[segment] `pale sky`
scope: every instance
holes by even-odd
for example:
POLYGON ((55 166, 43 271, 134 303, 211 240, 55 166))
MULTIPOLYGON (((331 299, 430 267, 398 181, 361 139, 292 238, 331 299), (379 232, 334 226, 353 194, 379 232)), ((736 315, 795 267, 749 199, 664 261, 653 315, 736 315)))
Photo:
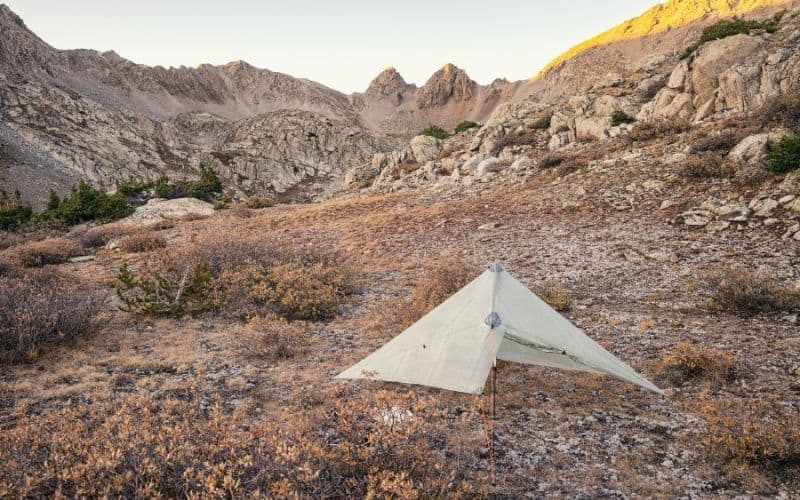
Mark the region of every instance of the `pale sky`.
POLYGON ((638 14, 658 2, 651 0, 566 0, 562 1, 432 0, 410 0, 387 2, 363 0, 314 1, 232 0, 146 0, 128 1, 106 0, 6 0, 7 5, 23 18, 29 28, 58 49, 86 48, 115 51, 124 57, 140 64, 170 66, 196 66, 203 63, 219 64, 242 59, 255 66, 307 78, 347 93, 364 91, 369 83, 383 68, 394 65, 407 81, 421 86, 434 71, 449 62, 465 69, 475 81, 485 84, 499 77, 520 81, 537 73, 546 63, 573 45, 638 14))

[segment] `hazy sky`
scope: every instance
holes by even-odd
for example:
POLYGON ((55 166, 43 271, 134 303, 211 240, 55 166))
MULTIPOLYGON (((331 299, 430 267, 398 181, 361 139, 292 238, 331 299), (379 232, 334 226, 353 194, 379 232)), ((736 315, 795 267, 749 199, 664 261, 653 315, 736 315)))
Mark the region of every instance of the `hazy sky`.
POLYGON ((309 78, 348 93, 365 89, 371 79, 387 66, 395 66, 407 81, 421 85, 436 70, 449 61, 465 69, 475 81, 486 84, 498 76, 514 80, 531 77, 549 61, 569 47, 647 9, 655 0, 567 0, 563 1, 431 0, 410 0, 386 2, 362 0, 315 1, 309 0, 215 0, 144 0, 128 1, 106 0, 4 0, 34 32, 58 49, 85 48, 114 51, 138 63, 167 66, 196 66, 202 63, 220 64, 241 59, 259 67, 309 78))

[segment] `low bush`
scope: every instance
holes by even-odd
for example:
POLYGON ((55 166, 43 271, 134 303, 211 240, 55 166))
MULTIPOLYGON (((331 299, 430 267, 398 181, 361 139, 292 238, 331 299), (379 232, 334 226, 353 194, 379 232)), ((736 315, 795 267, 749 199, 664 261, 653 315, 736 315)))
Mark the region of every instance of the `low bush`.
POLYGON ((233 342, 242 356, 256 358, 260 360, 279 361, 292 358, 302 353, 305 348, 306 332, 307 326, 302 322, 291 322, 274 315, 268 315, 264 317, 257 316, 250 319, 245 326, 242 331, 236 333, 233 342))
POLYGON ((323 261, 311 262, 299 260, 274 266, 262 273, 254 275, 254 283, 250 286, 249 295, 258 303, 263 304, 271 311, 289 320, 305 320, 318 321, 332 318, 339 313, 339 306, 343 298, 353 292, 352 278, 347 269, 342 266, 323 261))
POLYGON ((712 151, 726 154, 744 138, 741 135, 729 130, 713 133, 697 138, 691 145, 691 150, 698 153, 703 152, 708 152, 712 151))
POLYGON ((636 122, 635 118, 620 110, 617 110, 613 112, 611 119, 611 123, 613 127, 619 126, 623 124, 628 124, 636 122))
POLYGON ((128 225, 101 225, 89 229, 80 235, 78 239, 83 247, 88 248, 98 248, 106 246, 109 242, 116 238, 130 234, 136 231, 136 228, 128 225))
POLYGON ((563 154, 559 153, 549 153, 542 157, 539 163, 539 166, 544 169, 548 169, 559 165, 564 162, 566 158, 563 154))
POLYGON ((712 293, 712 307, 717 309, 736 312, 748 315, 768 312, 800 310, 800 292, 779 284, 772 279, 750 271, 738 270, 731 269, 707 275, 706 279, 712 293))
POLYGON ((167 247, 166 241, 162 236, 145 231, 141 231, 125 237, 119 241, 119 249, 127 253, 139 253, 148 252, 167 247))
POLYGON ((771 19, 765 20, 745 20, 737 17, 727 20, 722 20, 704 29, 699 40, 687 48, 681 56, 682 60, 690 56, 705 43, 716 40, 725 38, 739 34, 746 34, 754 30, 763 30, 773 34, 776 30, 783 14, 779 14, 771 19))
POLYGON ((475 128, 479 128, 481 125, 478 123, 471 121, 463 121, 457 125, 454 130, 454 134, 459 134, 468 130, 475 128))
POLYGON ((675 385, 681 385, 695 381, 706 381, 716 385, 733 382, 740 376, 742 369, 741 365, 730 355, 710 347, 705 347, 686 342, 681 342, 664 352, 662 359, 657 362, 655 370, 659 378, 675 385))
POLYGON ((541 133, 534 131, 532 132, 512 132, 505 135, 496 142, 492 150, 492 154, 496 154, 508 147, 524 146, 535 145, 537 141, 541 139, 541 133))
POLYGON ((753 116, 754 121, 760 125, 765 124, 773 126, 784 127, 791 130, 795 130, 800 129, 800 89, 795 88, 782 93, 766 102, 753 116))
POLYGON ((707 403, 701 409, 701 416, 707 421, 707 433, 703 440, 706 452, 711 459, 724 464, 723 471, 728 478, 741 483, 747 483, 746 479, 753 469, 774 475, 797 486, 800 466, 800 426, 798 422, 796 410, 776 402, 771 402, 764 397, 752 400, 732 400, 707 403))
POLYGON ((22 498, 69 497, 172 498, 256 498, 459 498, 481 496, 483 478, 467 472, 477 467, 475 453, 467 453, 464 446, 451 441, 442 422, 448 417, 431 398, 380 394, 370 398, 324 404, 296 419, 255 422, 244 412, 226 413, 218 400, 208 409, 199 403, 202 395, 197 388, 187 388, 188 401, 172 398, 159 401, 133 395, 118 395, 115 400, 73 405, 16 419, 17 426, 0 432, 0 497, 22 498), (401 412, 407 419, 381 417, 389 411, 401 412))
POLYGON ((29 221, 33 214, 32 208, 28 205, 22 202, 20 193, 17 191, 13 197, 9 197, 5 191, 0 191, 0 230, 4 231, 17 228, 23 225, 29 221))
POLYGON ((13 248, 6 251, 8 257, 25 267, 40 267, 48 265, 52 265, 63 264, 73 257, 79 256, 83 254, 83 248, 80 244, 73 240, 61 238, 50 238, 42 240, 26 243, 13 248))
POLYGON ((632 141, 643 142, 655 139, 661 137, 671 136, 685 132, 691 128, 687 120, 654 120, 652 121, 641 121, 636 124, 629 133, 628 136, 632 141))
POLYGON ((536 294, 545 302, 557 311, 562 312, 568 311, 572 305, 572 301, 565 284, 561 280, 550 279, 535 287, 536 294))
POLYGON ((777 143, 771 146, 768 155, 769 166, 772 171, 776 173, 786 173, 800 168, 800 132, 797 132, 792 135, 784 137, 777 143))
POLYGON ((271 207, 275 205, 275 201, 267 197, 259 196, 250 196, 243 204, 246 208, 253 209, 262 209, 271 207))
POLYGON ((215 309, 217 305, 212 292, 212 275, 204 265, 190 262, 183 263, 171 262, 165 259, 160 259, 146 265, 138 272, 134 272, 125 263, 118 271, 115 288, 117 295, 121 301, 123 310, 143 314, 161 316, 181 317, 187 314, 206 312, 215 309))
POLYGON ((731 165, 727 164, 723 155, 715 152, 706 152, 708 153, 693 154, 689 156, 679 164, 679 171, 684 177, 692 179, 715 178, 720 178, 729 177, 734 174, 734 170, 731 165))
POLYGON ((35 360, 42 352, 55 345, 62 344, 77 338, 91 335, 100 329, 100 316, 105 299, 99 292, 84 289, 67 279, 51 271, 34 270, 27 272, 24 276, 12 277, 0 277, 0 361, 10 361, 35 360))
POLYGON ((427 136, 442 140, 447 139, 449 135, 446 130, 436 125, 430 125, 419 133, 422 135, 427 136))

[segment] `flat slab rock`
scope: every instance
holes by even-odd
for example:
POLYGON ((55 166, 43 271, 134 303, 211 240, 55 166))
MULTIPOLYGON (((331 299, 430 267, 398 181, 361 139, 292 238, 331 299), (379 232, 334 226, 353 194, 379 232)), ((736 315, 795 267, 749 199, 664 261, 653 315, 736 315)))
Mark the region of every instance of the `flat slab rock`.
POLYGON ((193 198, 179 198, 170 200, 162 199, 152 199, 145 205, 136 208, 135 213, 119 222, 139 225, 152 223, 152 222, 164 219, 176 219, 188 216, 200 216, 209 217, 215 215, 215 210, 212 204, 193 198))

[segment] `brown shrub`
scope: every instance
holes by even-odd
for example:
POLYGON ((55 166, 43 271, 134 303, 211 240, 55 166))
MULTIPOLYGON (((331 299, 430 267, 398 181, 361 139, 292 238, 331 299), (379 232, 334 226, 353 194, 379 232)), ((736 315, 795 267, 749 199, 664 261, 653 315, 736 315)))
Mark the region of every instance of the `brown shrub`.
POLYGON ((770 278, 750 271, 729 269, 719 272, 711 273, 706 276, 706 281, 712 292, 712 307, 717 309, 736 312, 748 315, 767 312, 800 310, 800 292, 779 284, 770 278))
POLYGON ((269 198, 261 196, 250 196, 243 204, 246 208, 253 209, 262 209, 271 207, 275 205, 275 201, 269 198))
POLYGON ((233 340, 235 346, 242 356, 256 358, 262 360, 278 361, 292 358, 304 352, 308 326, 302 322, 289 322, 279 317, 269 314, 266 318, 257 316, 249 320, 243 329, 236 334, 233 340))
POLYGON ((125 237, 119 241, 119 247, 123 252, 130 253, 138 253, 149 252, 166 247, 167 245, 166 241, 162 236, 145 231, 141 231, 125 237))
POLYGON ((645 121, 637 122, 627 136, 634 141, 643 142, 662 137, 678 134, 685 132, 691 128, 689 122, 684 120, 657 120, 653 121, 645 121))
POLYGON ((51 346, 68 342, 75 338, 91 335, 100 329, 99 316, 105 300, 102 294, 96 291, 84 289, 54 272, 45 270, 33 270, 20 277, 0 277, 0 361, 35 360, 43 350, 51 346))
POLYGON ((21 244, 25 241, 25 236, 17 232, 5 231, 0 230, 0 250, 4 250, 11 247, 21 244))
POLYGON ((679 166, 679 170, 684 177, 692 179, 731 177, 735 174, 735 169, 731 165, 726 163, 723 155, 716 152, 705 152, 707 153, 693 154, 687 157, 679 166))
POLYGON ((539 166, 544 169, 552 168, 561 164, 566 160, 566 156, 560 153, 549 153, 542 157, 539 163, 539 166))
POLYGON ((536 294, 545 302, 557 311, 561 312, 568 311, 572 305, 572 301, 565 284, 561 280, 550 279, 535 287, 536 294))
POLYGON ((761 109, 754 113, 753 118, 756 123, 782 126, 791 129, 795 129, 800 128, 800 90, 795 89, 781 94, 763 105, 761 109))
POLYGON ((89 229, 79 236, 79 240, 82 246, 86 248, 96 248, 103 247, 109 243, 113 239, 130 234, 136 231, 135 227, 122 225, 101 225, 89 229))
POLYGON ((249 294, 258 304, 263 304, 270 310, 289 320, 310 320, 315 321, 329 319, 337 315, 342 299, 353 292, 353 281, 349 271, 344 267, 331 262, 322 261, 312 262, 298 260, 274 266, 255 276, 255 280, 249 289, 249 294))
POLYGON ((536 131, 531 132, 514 132, 507 134, 497 141, 494 146, 491 153, 493 155, 508 147, 535 145, 542 135, 542 132, 536 131))
POLYGON ((682 385, 688 382, 701 380, 717 385, 733 382, 740 376, 742 369, 741 365, 730 355, 710 347, 705 347, 686 342, 680 342, 670 349, 665 351, 661 360, 656 363, 655 370, 659 378, 675 385, 682 385))
POLYGON ((730 479, 738 483, 746 484, 754 469, 774 475, 797 486, 800 475, 796 474, 800 466, 800 426, 798 422, 796 410, 781 404, 759 398, 752 400, 734 400, 710 402, 705 404, 700 411, 701 416, 707 421, 708 431, 703 441, 709 457, 724 464, 724 473, 730 479))
POLYGON ((170 399, 158 402, 135 396, 120 395, 113 401, 67 407, 18 419, 18 426, 0 433, 0 497, 159 497, 238 498, 264 496, 278 498, 457 498, 480 495, 481 479, 467 474, 476 459, 451 442, 440 422, 445 415, 431 398, 379 394, 366 400, 343 401, 321 407, 291 421, 253 423, 242 411, 230 415, 221 410, 219 403, 204 411, 197 389, 187 389, 189 401, 170 399))
POLYGON ((79 256, 83 254, 83 247, 73 240, 62 238, 49 238, 44 240, 27 243, 8 250, 8 255, 11 259, 15 260, 25 267, 39 267, 64 263, 73 257, 79 256))
POLYGON ((691 146, 692 151, 697 152, 706 152, 710 151, 721 152, 721 154, 726 154, 744 138, 741 134, 730 130, 725 130, 718 132, 714 132, 695 139, 691 146))

